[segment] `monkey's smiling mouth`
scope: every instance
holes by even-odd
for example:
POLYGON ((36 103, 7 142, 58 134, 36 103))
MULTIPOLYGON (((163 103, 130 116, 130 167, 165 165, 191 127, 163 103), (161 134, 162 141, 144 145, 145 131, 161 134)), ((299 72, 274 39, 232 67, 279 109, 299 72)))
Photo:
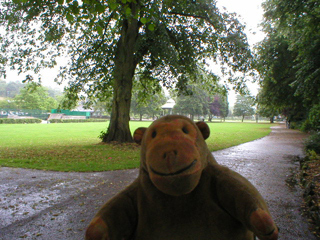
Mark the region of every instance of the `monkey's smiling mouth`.
POLYGON ((197 160, 195 159, 191 164, 186 167, 179 170, 173 173, 162 173, 155 170, 151 167, 150 168, 152 172, 158 175, 163 176, 172 176, 177 175, 186 171, 191 168, 196 164, 197 160))

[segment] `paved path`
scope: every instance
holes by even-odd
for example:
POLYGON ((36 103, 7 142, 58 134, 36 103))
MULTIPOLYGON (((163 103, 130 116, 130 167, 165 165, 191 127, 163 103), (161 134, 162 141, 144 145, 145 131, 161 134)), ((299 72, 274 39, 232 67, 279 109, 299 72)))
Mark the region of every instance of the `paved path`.
POLYGON ((284 125, 280 125, 272 128, 271 134, 265 138, 213 153, 219 163, 227 166, 243 175, 253 183, 268 203, 270 211, 280 229, 279 239, 284 240, 308 240, 317 239, 309 232, 306 218, 302 216, 301 206, 302 204, 302 193, 300 187, 291 183, 292 176, 299 168, 298 158, 304 156, 302 143, 306 135, 298 131, 286 129, 284 125))
MULTIPOLYGON (((135 179, 139 173, 137 169, 122 171, 116 171, 96 173, 67 173, 7 168, 0 168, 0 240, 33 239, 49 240, 54 239, 72 240, 83 239, 84 231, 94 214, 103 203, 135 179)), ((300 206, 302 202, 301 192, 297 186, 288 186, 286 181, 293 171, 299 167, 295 159, 303 155, 301 142, 305 135, 297 131, 284 129, 281 125, 280 127, 274 127, 272 133, 265 138, 214 153, 218 162, 237 171, 250 180, 259 190, 268 202, 271 212, 281 230, 279 240, 311 240, 316 239, 308 230, 307 221, 301 214, 300 206)))

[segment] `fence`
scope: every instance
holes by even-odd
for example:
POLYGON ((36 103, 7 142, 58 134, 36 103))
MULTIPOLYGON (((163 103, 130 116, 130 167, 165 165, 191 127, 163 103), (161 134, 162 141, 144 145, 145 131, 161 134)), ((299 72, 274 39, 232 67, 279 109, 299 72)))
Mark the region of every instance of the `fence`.
POLYGON ((86 118, 90 118, 90 112, 88 111, 73 111, 61 109, 52 109, 51 112, 53 114, 63 114, 69 116, 85 116, 86 118))
POLYGON ((39 110, 21 109, 0 109, 0 118, 31 118, 29 117, 38 118, 44 120, 46 120, 48 117, 50 113, 44 110, 39 110))

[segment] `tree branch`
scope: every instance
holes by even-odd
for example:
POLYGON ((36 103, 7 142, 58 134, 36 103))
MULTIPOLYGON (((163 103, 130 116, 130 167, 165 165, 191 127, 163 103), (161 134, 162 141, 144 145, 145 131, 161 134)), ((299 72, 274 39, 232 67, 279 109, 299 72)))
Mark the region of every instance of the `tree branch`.
POLYGON ((168 14, 173 15, 177 15, 186 17, 190 17, 200 19, 204 19, 206 21, 215 28, 215 25, 211 19, 207 16, 197 15, 185 13, 173 12, 168 12, 168 14))

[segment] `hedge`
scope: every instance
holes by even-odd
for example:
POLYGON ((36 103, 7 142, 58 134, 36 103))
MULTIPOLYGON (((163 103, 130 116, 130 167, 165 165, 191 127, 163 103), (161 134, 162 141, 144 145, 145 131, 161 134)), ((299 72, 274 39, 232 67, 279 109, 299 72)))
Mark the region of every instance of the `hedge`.
POLYGON ((20 119, 6 118, 1 118, 0 120, 0 124, 22 124, 37 123, 41 123, 42 121, 41 119, 33 118, 29 118, 31 119, 27 118, 26 119, 22 118, 20 119))
POLYGON ((312 134, 304 141, 305 149, 307 151, 315 151, 316 153, 316 154, 320 155, 320 132, 316 132, 312 134))
POLYGON ((52 119, 48 121, 51 123, 73 123, 90 122, 105 122, 109 120, 103 119, 52 119))

